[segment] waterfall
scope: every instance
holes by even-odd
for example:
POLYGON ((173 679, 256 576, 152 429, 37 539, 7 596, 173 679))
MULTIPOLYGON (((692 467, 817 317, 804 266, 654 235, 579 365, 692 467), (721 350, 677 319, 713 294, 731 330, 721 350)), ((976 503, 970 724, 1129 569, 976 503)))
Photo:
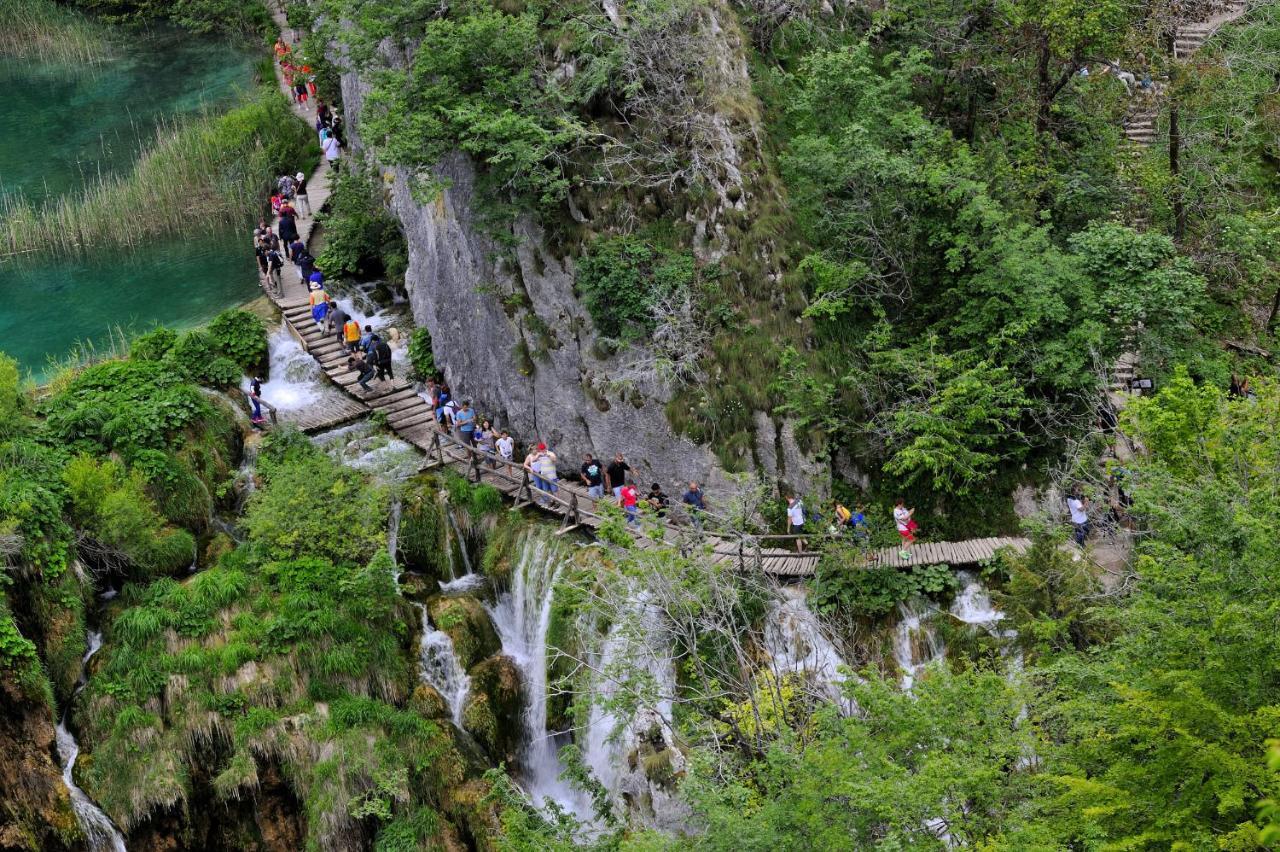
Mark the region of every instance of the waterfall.
POLYGON ((816 616, 808 607, 804 586, 789 586, 778 589, 778 597, 771 605, 765 624, 763 643, 774 674, 798 673, 818 687, 823 695, 839 705, 843 713, 850 714, 857 711, 857 704, 843 696, 841 686, 849 677, 839 670, 845 663, 816 616))
MULTIPOLYGON (((92 852, 125 852, 126 848, 123 836, 103 811, 76 784, 73 777, 74 768, 79 752, 78 742, 67 727, 67 711, 65 711, 55 730, 57 748, 62 765, 62 777, 70 795, 73 811, 92 852)), ((88 648, 82 659, 82 670, 73 694, 78 695, 87 681, 87 664, 102 646, 101 632, 92 631, 87 634, 88 648)))
POLYGON ((502 594, 488 609, 500 636, 504 653, 513 660, 521 671, 528 700, 523 714, 524 744, 521 756, 521 783, 536 805, 541 806, 548 800, 583 819, 588 819, 592 809, 585 795, 560 777, 562 769, 555 735, 546 729, 547 709, 547 640, 554 587, 567 555, 546 532, 527 532, 518 545, 519 558, 513 570, 510 590, 502 594))
MULTIPOLYGON (((278 411, 296 411, 307 408, 328 398, 334 398, 338 393, 326 386, 320 365, 298 342, 288 331, 282 321, 280 328, 268 337, 269 355, 269 373, 263 385, 263 398, 276 407, 278 411)), ((249 381, 246 377, 242 389, 247 393, 249 389, 249 381)))
POLYGON ((995 608, 985 587, 972 573, 965 571, 958 571, 955 576, 962 585, 962 590, 956 597, 950 609, 951 615, 961 622, 981 627, 993 635, 1003 635, 998 632, 997 623, 1006 616, 995 608))
POLYGON ((902 675, 901 683, 904 690, 910 690, 918 677, 929 665, 941 660, 945 653, 945 647, 928 621, 938 609, 926 601, 914 600, 901 602, 898 607, 900 620, 895 630, 894 643, 894 656, 902 675))
POLYGON ((449 635, 431 625, 426 607, 421 604, 415 604, 421 615, 422 634, 419 653, 419 671, 420 679, 435 688, 441 695, 450 709, 454 724, 461 729, 463 708, 470 688, 470 679, 461 666, 449 635))
POLYGON ((642 747, 648 747, 653 755, 661 752, 670 765, 664 774, 673 775, 683 771, 686 759, 676 746, 673 734, 673 698, 677 689, 675 667, 663 612, 642 593, 635 595, 630 609, 611 626, 592 665, 595 673, 591 685, 593 701, 582 740, 583 761, 615 804, 631 804, 633 815, 661 830, 687 829, 689 810, 669 789, 651 780, 641 755, 642 747), (634 715, 622 716, 611 707, 624 683, 639 692, 634 715))
POLYGON ((441 591, 447 594, 455 594, 473 590, 485 582, 484 576, 475 572, 471 561, 466 538, 460 529, 449 502, 447 492, 441 492, 440 503, 440 510, 445 519, 445 536, 444 549, 447 555, 450 580, 440 582, 441 591), (455 548, 460 554, 464 570, 460 576, 456 570, 455 548))

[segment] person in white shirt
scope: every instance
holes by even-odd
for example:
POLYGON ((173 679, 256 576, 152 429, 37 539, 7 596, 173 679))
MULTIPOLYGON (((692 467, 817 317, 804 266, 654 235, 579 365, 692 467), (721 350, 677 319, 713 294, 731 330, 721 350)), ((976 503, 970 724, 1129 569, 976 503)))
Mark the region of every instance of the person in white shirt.
POLYGON ((1073 537, 1078 546, 1083 547, 1090 531, 1090 527, 1088 511, 1088 501, 1077 492, 1071 495, 1066 501, 1070 513, 1071 521, 1075 528, 1073 537))
POLYGON ((334 135, 328 135, 322 142, 322 150, 328 162, 331 167, 336 167, 340 158, 340 144, 334 135))
POLYGON ((503 431, 501 435, 496 442, 496 446, 499 456, 504 460, 508 462, 512 461, 514 449, 514 441, 506 431, 503 431))
POLYGON ((902 541, 903 549, 900 553, 901 558, 906 559, 910 557, 909 547, 915 540, 915 531, 919 528, 913 518, 915 508, 907 509, 904 498, 898 498, 893 513, 896 527, 902 541))
MULTIPOLYGON (((787 516, 791 535, 799 536, 803 535, 805 521, 804 508, 801 500, 792 495, 787 497, 787 516)), ((807 541, 803 538, 796 538, 797 552, 804 552, 807 541)))

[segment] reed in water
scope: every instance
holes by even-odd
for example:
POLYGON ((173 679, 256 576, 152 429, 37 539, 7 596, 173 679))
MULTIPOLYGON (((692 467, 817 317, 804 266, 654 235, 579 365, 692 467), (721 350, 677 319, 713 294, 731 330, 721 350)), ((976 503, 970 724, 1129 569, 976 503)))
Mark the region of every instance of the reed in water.
POLYGON ((70 253, 106 246, 139 247, 171 234, 205 232, 223 223, 248 221, 277 174, 308 167, 318 156, 310 129, 292 114, 280 92, 264 90, 248 102, 222 115, 206 114, 184 123, 160 128, 152 144, 128 174, 101 178, 81 191, 37 206, 23 199, 7 199, 0 213, 0 254, 15 256, 45 252, 70 253))
POLYGON ((0 56, 37 60, 97 64, 109 58, 111 53, 109 37, 99 24, 76 12, 60 7, 50 0, 0 0, 0 56))

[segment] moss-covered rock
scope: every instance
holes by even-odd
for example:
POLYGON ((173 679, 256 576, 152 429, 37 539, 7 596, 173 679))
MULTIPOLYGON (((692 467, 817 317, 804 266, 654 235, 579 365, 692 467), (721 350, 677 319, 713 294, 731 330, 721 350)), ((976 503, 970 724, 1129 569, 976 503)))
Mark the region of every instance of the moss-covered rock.
POLYGON ((464 668, 470 668, 485 658, 497 653, 501 647, 500 639, 490 617, 480 602, 473 597, 451 597, 437 596, 426 603, 433 624, 440 630, 449 635, 455 650, 464 668))
POLYGON ((201 568, 206 568, 216 564, 221 557, 235 549, 235 542, 230 536, 223 532, 218 532, 208 538, 204 545, 203 551, 199 563, 201 568))
POLYGON ((429 684, 418 684, 411 697, 409 706, 412 710, 425 718, 444 719, 450 717, 450 709, 443 697, 437 689, 429 684))
POLYGON ((435 484, 429 481, 420 481, 410 485, 401 496, 401 511, 399 532, 397 542, 399 557, 407 569, 421 575, 429 583, 448 578, 445 526, 446 522, 435 484))
POLYGON ((470 669, 471 687, 463 712, 463 726, 486 750, 494 762, 504 762, 510 766, 517 762, 522 730, 521 715, 524 704, 524 690, 519 670, 512 658, 502 655, 494 655, 470 669))

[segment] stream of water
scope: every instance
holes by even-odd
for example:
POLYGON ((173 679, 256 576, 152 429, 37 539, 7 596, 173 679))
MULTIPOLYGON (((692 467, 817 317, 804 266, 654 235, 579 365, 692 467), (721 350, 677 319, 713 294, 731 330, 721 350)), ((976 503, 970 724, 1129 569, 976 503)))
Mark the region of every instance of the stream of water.
POLYGON ((470 678, 463 669, 454 648, 452 640, 449 635, 431 625, 426 607, 421 604, 414 604, 420 611, 422 632, 419 651, 419 677, 438 691, 450 709, 453 723, 461 729, 463 711, 470 688, 470 678))
POLYGON ((546 530, 530 530, 518 544, 519 557, 513 571, 510 590, 502 594, 488 610, 500 636, 503 650, 521 670, 527 696, 527 703, 522 716, 525 743, 521 756, 521 783, 535 804, 541 806, 548 800, 583 820, 589 820, 593 810, 585 794, 561 778, 563 767, 558 754, 562 738, 547 730, 547 638, 550 622, 554 587, 568 555, 546 530))
MULTIPOLYGON (((123 836, 107 816, 74 781, 74 767, 80 751, 78 742, 67 727, 67 715, 65 711, 56 728, 56 745, 62 764, 62 778, 69 792, 74 813, 92 852, 125 852, 126 848, 123 836)), ((82 669, 74 693, 78 695, 87 682, 87 664, 103 645, 101 632, 92 631, 87 634, 87 650, 82 659, 82 669)))

